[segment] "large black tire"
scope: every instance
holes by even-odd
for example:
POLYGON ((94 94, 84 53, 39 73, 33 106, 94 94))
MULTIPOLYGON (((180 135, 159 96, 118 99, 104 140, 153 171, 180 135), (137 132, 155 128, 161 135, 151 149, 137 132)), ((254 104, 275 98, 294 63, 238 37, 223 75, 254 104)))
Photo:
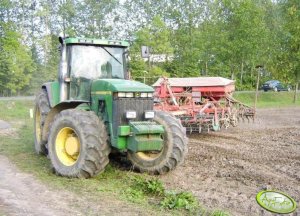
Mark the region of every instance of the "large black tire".
POLYGON ((37 95, 35 100, 34 119, 34 135, 35 151, 39 154, 47 155, 47 150, 46 145, 47 141, 43 140, 42 139, 42 132, 47 115, 50 111, 50 107, 46 90, 42 89, 37 95))
POLYGON ((168 113, 160 111, 156 111, 154 121, 164 126, 165 132, 163 135, 164 143, 163 149, 159 152, 139 152, 135 153, 131 151, 128 151, 128 158, 131 162, 135 170, 142 172, 146 172, 150 174, 163 174, 168 172, 172 170, 183 162, 184 158, 187 153, 188 149, 188 140, 185 129, 181 124, 180 120, 177 119, 172 115, 168 113))
POLYGON ((63 111, 57 115, 51 127, 49 137, 48 145, 49 155, 51 162, 56 174, 68 177, 89 178, 103 171, 109 162, 108 156, 110 152, 110 147, 108 144, 108 135, 104 124, 93 112, 73 109, 63 111), (74 148, 78 150, 71 155, 67 149, 69 144, 68 141, 73 146, 78 146, 74 148))

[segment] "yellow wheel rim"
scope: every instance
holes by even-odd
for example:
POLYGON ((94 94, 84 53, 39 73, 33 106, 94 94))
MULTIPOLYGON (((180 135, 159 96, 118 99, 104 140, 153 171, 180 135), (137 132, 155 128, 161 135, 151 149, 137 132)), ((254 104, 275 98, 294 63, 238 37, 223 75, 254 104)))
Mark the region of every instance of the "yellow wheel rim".
POLYGON ((40 110, 38 106, 36 107, 35 116, 35 133, 37 142, 40 143, 41 141, 41 119, 40 110))
POLYGON ((160 156, 163 150, 162 148, 162 150, 158 152, 159 151, 143 152, 138 152, 136 153, 138 157, 139 157, 144 160, 149 161, 150 161, 154 160, 160 156))
MULTIPOLYGON (((137 152, 136 155, 143 160, 148 161, 152 161, 156 159, 161 156, 162 152, 164 151, 164 147, 159 151, 151 151, 137 152)), ((165 143, 165 141, 164 138, 165 139, 164 135, 162 135, 162 139, 164 140, 165 143)))
POLYGON ((68 127, 63 127, 58 133, 56 137, 55 144, 55 146, 56 154, 61 163, 65 165, 66 166, 71 166, 75 164, 79 156, 80 152, 80 141, 76 133, 72 128, 68 127))

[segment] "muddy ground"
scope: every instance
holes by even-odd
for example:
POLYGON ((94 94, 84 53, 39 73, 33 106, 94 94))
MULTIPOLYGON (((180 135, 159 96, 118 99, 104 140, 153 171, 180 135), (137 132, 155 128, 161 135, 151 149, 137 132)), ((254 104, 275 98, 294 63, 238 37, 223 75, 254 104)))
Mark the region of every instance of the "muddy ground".
MULTIPOLYGON (((172 172, 159 178, 171 189, 191 191, 200 201, 203 205, 209 208, 226 210, 233 215, 273 215, 261 209, 255 201, 255 196, 262 188, 275 189, 286 192, 296 200, 299 207, 300 195, 300 107, 296 108, 274 109, 264 109, 258 110, 256 123, 240 123, 238 127, 218 132, 211 132, 207 134, 194 134, 189 137, 189 152, 183 165, 172 172)), ((67 191, 57 191, 38 181, 34 176, 21 172, 5 157, 0 155, 0 215, 112 215, 152 215, 134 204, 128 205, 108 197, 98 197, 97 203, 89 197, 79 197, 67 191)), ((300 207, 291 215, 300 215, 300 207)))
POLYGON ((298 204, 298 208, 295 213, 290 215, 300 215, 299 200, 300 202, 300 107, 296 108, 274 109, 264 109, 258 110, 257 119, 255 123, 240 123, 237 128, 232 128, 218 132, 212 132, 208 134, 194 134, 190 136, 189 149, 188 155, 184 164, 173 172, 161 177, 162 180, 171 188, 175 187, 184 190, 192 191, 205 206, 227 210, 233 215, 273 215, 264 211, 256 203, 255 196, 262 188, 275 189, 285 192, 294 198, 298 204))

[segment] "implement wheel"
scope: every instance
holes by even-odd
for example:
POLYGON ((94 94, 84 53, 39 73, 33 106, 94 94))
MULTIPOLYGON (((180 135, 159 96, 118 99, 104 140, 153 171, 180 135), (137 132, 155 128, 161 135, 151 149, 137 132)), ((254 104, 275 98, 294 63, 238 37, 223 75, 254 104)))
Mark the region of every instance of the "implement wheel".
POLYGON ((89 178, 103 171, 109 162, 108 156, 110 152, 110 148, 107 142, 108 138, 105 126, 93 112, 73 109, 67 110, 60 112, 54 121, 50 131, 48 147, 49 149, 49 155, 53 167, 58 175, 70 177, 89 178))
POLYGON ((34 137, 35 149, 38 154, 42 154, 46 155, 47 154, 47 150, 46 145, 47 141, 43 140, 42 139, 42 132, 44 125, 46 117, 50 110, 50 107, 48 99, 47 93, 44 89, 40 91, 36 97, 35 101, 34 118, 34 137))
POLYGON ((186 154, 188 150, 187 144, 188 140, 186 136, 185 130, 181 124, 181 122, 172 115, 161 111, 156 111, 154 121, 160 124, 164 127, 165 133, 161 136, 164 140, 164 144, 162 150, 160 151, 130 152, 132 151, 128 151, 128 159, 132 162, 134 169, 135 169, 141 172, 146 172, 150 174, 163 174, 174 169, 178 165, 182 163, 186 154))

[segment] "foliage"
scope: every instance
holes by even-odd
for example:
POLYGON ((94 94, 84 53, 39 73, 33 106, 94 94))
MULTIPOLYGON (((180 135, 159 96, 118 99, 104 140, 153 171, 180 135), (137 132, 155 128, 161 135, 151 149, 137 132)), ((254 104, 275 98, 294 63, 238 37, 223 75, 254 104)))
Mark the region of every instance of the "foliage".
POLYGON ((171 45, 170 38, 170 32, 166 25, 159 16, 155 16, 152 22, 148 26, 143 28, 136 33, 136 40, 132 48, 132 58, 130 64, 130 70, 134 78, 146 76, 149 77, 154 77, 156 78, 162 76, 168 76, 169 74, 152 59, 154 58, 148 58, 146 63, 140 56, 142 46, 148 46, 151 50, 152 56, 156 56, 164 62, 168 61, 169 56, 173 54, 173 49, 171 45))
POLYGON ((135 202, 141 202, 145 201, 146 195, 151 195, 156 197, 160 203, 161 207, 169 209, 183 209, 189 211, 195 211, 199 209, 199 202, 193 194, 189 192, 185 192, 167 191, 162 183, 159 179, 155 178, 150 178, 146 176, 134 176, 134 175, 130 177, 131 181, 131 187, 127 188, 125 192, 128 199, 135 202))
POLYGON ((299 1, 295 0, 291 0, 287 1, 281 1, 283 2, 281 6, 283 15, 285 19, 284 26, 284 32, 282 44, 282 48, 284 51, 279 56, 279 60, 281 60, 281 71, 285 74, 292 78, 292 80, 296 83, 300 82, 300 49, 299 45, 300 41, 300 8, 299 1))
POLYGON ((1 33, 0 44, 0 92, 10 92, 14 93, 18 92, 29 84, 31 77, 31 75, 35 67, 33 61, 32 61, 30 52, 27 47, 20 43, 21 35, 15 31, 13 24, 9 23, 1 23, 2 31, 1 33))
MULTIPOLYGON (((23 0, 17 1, 5 0, 0 2, 0 46, 1 52, 0 59, 0 91, 19 92, 32 93, 44 82, 55 79, 58 66, 57 38, 59 34, 64 35, 102 38, 127 39, 132 43, 130 69, 133 78, 142 81, 147 77, 151 77, 149 84, 159 76, 187 77, 194 76, 219 76, 235 79, 239 89, 254 89, 257 71, 256 66, 263 66, 268 73, 270 79, 278 79, 284 82, 297 84, 300 78, 299 53, 300 28, 299 17, 299 2, 295 0, 269 0, 261 1, 243 0, 223 0, 155 1, 127 0, 123 1, 73 0, 35 0, 31 1, 23 0), (152 55, 147 59, 141 59, 140 50, 142 45, 151 47, 152 55)), ((262 79, 267 78, 263 75, 262 79)))
POLYGON ((132 179, 133 187, 141 191, 146 194, 159 195, 161 196, 162 195, 165 193, 165 189, 162 182, 158 179, 157 178, 153 178, 147 179, 147 177, 137 176, 132 176, 132 179))
POLYGON ((196 210, 199 206, 199 204, 195 197, 190 193, 188 192, 183 192, 177 193, 173 191, 169 191, 166 195, 161 204, 163 207, 171 209, 182 208, 191 211, 196 210))

